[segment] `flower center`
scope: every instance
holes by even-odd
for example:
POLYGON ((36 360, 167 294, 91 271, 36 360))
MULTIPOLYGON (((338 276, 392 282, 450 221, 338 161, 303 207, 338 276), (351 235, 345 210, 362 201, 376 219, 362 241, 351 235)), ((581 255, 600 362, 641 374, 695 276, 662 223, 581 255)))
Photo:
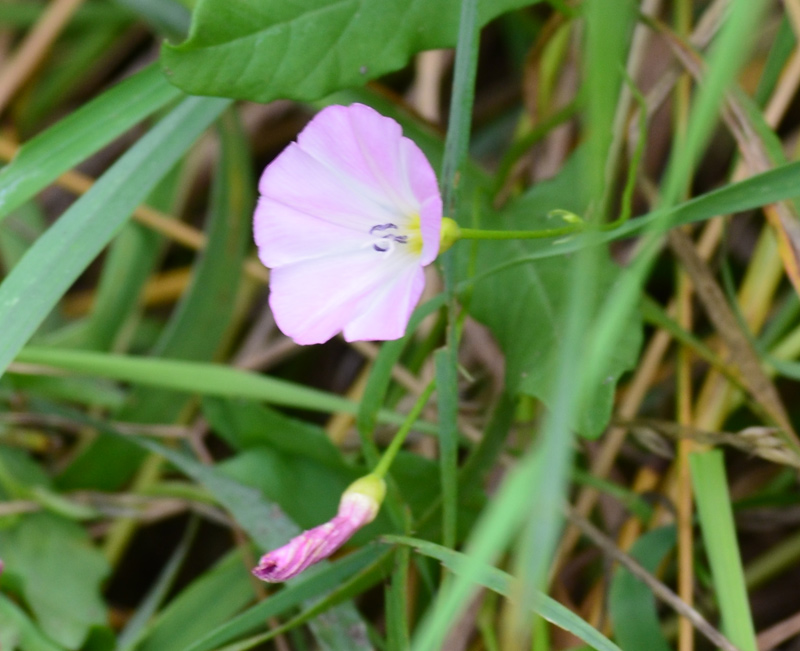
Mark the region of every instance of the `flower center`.
POLYGON ((409 252, 416 254, 421 253, 422 247, 422 240, 418 215, 414 215, 408 220, 408 224, 403 228, 393 223, 376 224, 370 228, 369 234, 376 239, 372 244, 373 249, 377 252, 382 253, 387 253, 393 251, 396 244, 407 245, 409 252))

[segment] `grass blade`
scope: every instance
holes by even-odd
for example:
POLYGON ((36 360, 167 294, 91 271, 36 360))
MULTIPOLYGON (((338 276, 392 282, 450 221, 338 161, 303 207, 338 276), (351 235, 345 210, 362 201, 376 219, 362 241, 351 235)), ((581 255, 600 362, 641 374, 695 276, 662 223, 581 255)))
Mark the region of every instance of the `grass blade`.
POLYGON ((0 343, 0 373, 4 373, 8 365, 69 287, 109 241, 139 203, 228 104, 227 100, 199 98, 186 99, 110 168, 88 193, 75 202, 48 231, 35 243, 0 286, 0 330, 4 333, 0 343))
POLYGON ((757 647, 753 623, 739 550, 724 465, 724 455, 719 449, 690 455, 690 465, 695 497, 707 553, 711 566, 716 596, 722 616, 723 630, 732 643, 744 651, 756 651, 757 647))
POLYGON ((168 103, 182 96, 181 92, 167 82, 155 64, 124 81, 74 112, 22 146, 9 164, 0 171, 0 221, 17 207, 54 181, 59 176, 168 103))
MULTIPOLYGON (((609 640, 577 615, 558 602, 540 592, 534 606, 535 612, 548 621, 573 634, 584 641, 598 651, 621 651, 619 647, 609 640)), ((475 564, 463 554, 423 540, 401 536, 383 536, 386 542, 410 546, 423 555, 436 559, 457 575, 462 575, 467 567, 475 564)), ((482 564, 472 580, 499 594, 508 597, 512 596, 514 577, 494 567, 482 564)))

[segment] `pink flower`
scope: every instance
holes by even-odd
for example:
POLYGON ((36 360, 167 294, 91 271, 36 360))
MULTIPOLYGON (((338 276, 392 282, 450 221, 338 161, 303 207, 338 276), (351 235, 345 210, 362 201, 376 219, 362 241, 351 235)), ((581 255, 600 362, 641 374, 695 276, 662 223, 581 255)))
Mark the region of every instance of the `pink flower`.
POLYGON ((363 104, 327 107, 318 113, 298 136, 264 171, 259 186, 261 196, 254 217, 254 234, 262 263, 271 268, 270 302, 278 327, 299 344, 323 343, 342 330, 346 340, 389 340, 403 337, 409 318, 424 288, 424 269, 438 254, 443 207, 435 173, 419 147, 403 135, 399 124, 363 104))
POLYGON ((291 540, 285 545, 262 556, 257 566, 252 572, 257 577, 267 582, 283 582, 299 574, 311 565, 331 555, 343 545, 356 531, 375 519, 385 495, 385 481, 374 475, 368 475, 357 480, 342 495, 337 514, 333 519, 324 524, 304 532, 291 540))

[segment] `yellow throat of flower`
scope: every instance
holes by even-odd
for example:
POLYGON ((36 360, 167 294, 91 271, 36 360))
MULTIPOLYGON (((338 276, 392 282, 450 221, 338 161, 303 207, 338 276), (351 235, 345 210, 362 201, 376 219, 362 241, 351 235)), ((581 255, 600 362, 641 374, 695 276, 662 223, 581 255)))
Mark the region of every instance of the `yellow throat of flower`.
POLYGON ((415 255, 421 255, 423 247, 423 242, 420 225, 420 218, 419 214, 413 214, 409 220, 407 230, 407 242, 409 247, 409 251, 415 255))

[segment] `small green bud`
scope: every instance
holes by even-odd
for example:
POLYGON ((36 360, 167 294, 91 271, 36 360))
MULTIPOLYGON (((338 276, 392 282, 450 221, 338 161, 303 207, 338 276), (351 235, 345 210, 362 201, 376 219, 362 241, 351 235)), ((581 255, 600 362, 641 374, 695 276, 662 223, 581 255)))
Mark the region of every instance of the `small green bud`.
POLYGON ((442 253, 449 249, 461 236, 458 224, 452 219, 448 217, 443 217, 441 225, 440 246, 439 253, 442 253))
POLYGON ((576 214, 572 212, 562 209, 555 209, 548 212, 548 217, 551 218, 557 217, 570 224, 584 224, 585 222, 583 218, 576 214))

